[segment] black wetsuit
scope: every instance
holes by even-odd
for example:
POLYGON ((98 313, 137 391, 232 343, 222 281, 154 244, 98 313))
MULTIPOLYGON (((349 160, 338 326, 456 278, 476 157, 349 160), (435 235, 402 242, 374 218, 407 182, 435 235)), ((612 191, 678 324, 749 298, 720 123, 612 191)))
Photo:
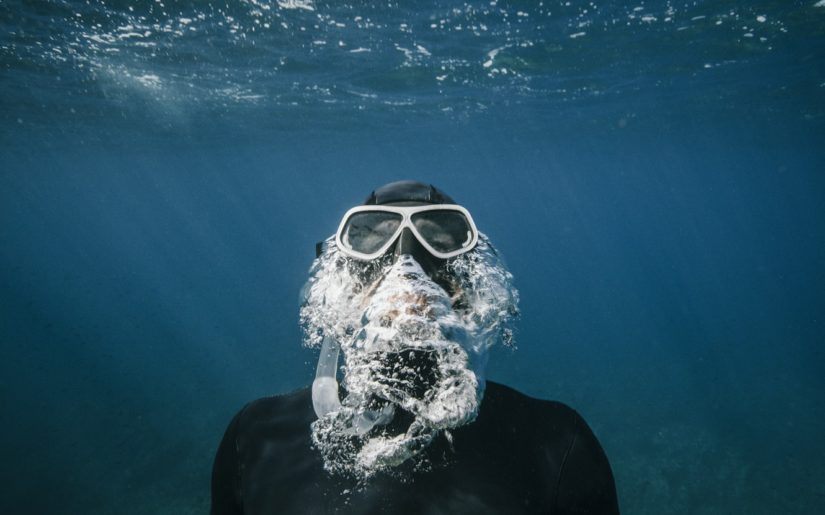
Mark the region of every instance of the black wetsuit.
POLYGON ((415 470, 410 460, 389 474, 377 474, 364 485, 325 473, 320 453, 311 447, 310 424, 315 418, 309 389, 254 401, 241 410, 231 422, 217 452, 212 477, 212 515, 324 514, 329 513, 356 514, 386 513, 391 514, 618 514, 618 508, 613 476, 603 449, 583 419, 573 410, 562 403, 533 399, 500 384, 489 382, 477 420, 452 431, 453 443, 441 435, 424 452, 432 464, 428 470, 415 470))

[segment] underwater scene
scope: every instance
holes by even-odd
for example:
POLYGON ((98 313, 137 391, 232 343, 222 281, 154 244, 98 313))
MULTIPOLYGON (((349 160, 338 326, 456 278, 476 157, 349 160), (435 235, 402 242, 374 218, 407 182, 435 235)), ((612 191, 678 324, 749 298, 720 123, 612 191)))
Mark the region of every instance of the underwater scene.
POLYGON ((308 343, 301 312, 305 285, 317 267, 316 244, 334 235, 345 212, 383 184, 406 178, 433 184, 471 212, 485 249, 489 241, 517 290, 518 318, 490 344, 485 377, 534 397, 566 402, 587 420, 610 459, 622 514, 818 513, 825 503, 825 0, 746 1, 404 0, 139 0, 1 0, 0 5, 0 441, 0 512, 28 514, 197 514, 209 512, 211 463, 229 421, 245 402, 310 386, 315 376, 319 347, 308 343))

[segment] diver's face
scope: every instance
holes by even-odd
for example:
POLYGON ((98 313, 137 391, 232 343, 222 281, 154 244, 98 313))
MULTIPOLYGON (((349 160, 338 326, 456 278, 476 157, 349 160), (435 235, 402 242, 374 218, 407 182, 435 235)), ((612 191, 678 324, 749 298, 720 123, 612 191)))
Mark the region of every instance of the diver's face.
POLYGON ((343 385, 346 392, 339 410, 328 413, 313 424, 313 439, 329 470, 363 476, 388 469, 418 454, 442 431, 468 423, 476 417, 483 393, 487 348, 501 336, 502 324, 515 310, 515 292, 509 284, 510 277, 483 241, 478 249, 440 264, 438 268, 425 269, 415 256, 422 256, 411 243, 400 238, 382 258, 366 263, 345 256, 333 246, 315 262, 300 313, 309 345, 318 345, 323 338, 335 338, 344 356, 343 385), (455 292, 449 292, 434 278, 449 276, 455 292), (464 300, 458 304, 454 300, 458 295, 464 300))
MULTIPOLYGON (((451 314, 456 286, 445 267, 447 260, 437 258, 427 251, 409 229, 404 229, 395 243, 382 258, 383 262, 392 264, 383 268, 371 287, 362 321, 363 325, 357 339, 363 349, 375 350, 376 354, 369 361, 369 372, 374 381, 409 398, 424 401, 432 395, 440 380, 438 353, 422 343, 429 339, 451 337, 451 330, 446 326, 454 326, 454 322, 446 323, 446 316, 451 314), (376 342, 381 342, 378 349, 372 349, 376 342), (385 343, 395 342, 389 346, 385 343)), ((426 204, 418 202, 402 202, 389 205, 417 206, 426 204)), ((460 353, 460 346, 452 352, 460 353)), ((433 227, 432 233, 439 232, 433 227)))
MULTIPOLYGON (((452 315, 452 296, 446 289, 455 290, 455 281, 449 281, 445 268, 446 261, 432 256, 409 230, 405 229, 384 255, 366 268, 377 273, 366 277, 366 293, 362 301, 364 308, 360 321, 361 326, 348 353, 354 366, 345 384, 353 384, 348 390, 353 394, 363 382, 351 380, 356 370, 369 382, 371 388, 381 388, 385 397, 422 402, 433 396, 443 378, 439 370, 442 360, 433 345, 434 341, 450 337, 455 321, 446 322, 448 315, 452 315), (376 262, 384 265, 376 267, 376 262)), ((464 354, 458 344, 451 354, 464 354)), ((401 203, 405 205, 424 205, 421 203, 401 203)), ((374 393, 368 394, 376 402, 374 393)))

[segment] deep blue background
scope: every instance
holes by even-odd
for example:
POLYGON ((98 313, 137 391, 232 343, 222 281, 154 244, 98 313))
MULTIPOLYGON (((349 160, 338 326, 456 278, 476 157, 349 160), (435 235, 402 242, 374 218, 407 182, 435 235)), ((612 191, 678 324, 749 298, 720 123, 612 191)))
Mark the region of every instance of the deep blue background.
MULTIPOLYGON (((3 48, 0 160, 0 403, 3 415, 0 511, 7 513, 202 513, 207 510, 209 472, 214 451, 229 418, 248 400, 305 386, 311 381, 316 355, 301 347, 297 300, 318 241, 333 232, 343 212, 384 182, 405 178, 433 182, 468 208, 509 264, 522 297, 516 351, 496 350, 488 376, 535 396, 569 402, 591 423, 612 462, 625 513, 812 513, 825 504, 825 355, 825 151, 825 79, 822 10, 800 2, 784 9, 768 2, 726 25, 754 24, 753 13, 768 12, 766 27, 779 18, 763 49, 750 39, 717 37, 698 28, 594 33, 600 44, 588 48, 585 37, 559 36, 565 51, 524 55, 523 73, 534 73, 532 94, 522 92, 522 82, 470 77, 464 89, 435 92, 417 74, 391 60, 404 55, 392 47, 384 57, 387 76, 367 80, 313 66, 285 70, 295 79, 361 87, 393 100, 413 100, 412 107, 349 103, 322 105, 313 92, 251 105, 222 104, 208 96, 182 100, 75 67, 38 61, 39 14, 17 4, 2 12, 4 25, 15 29, 3 48), (555 95, 537 87, 542 81, 570 89, 555 95)), ((231 54, 214 49, 215 40, 192 44, 242 76, 249 48, 231 54)), ((200 70, 202 82, 215 78, 182 55, 164 53, 157 72, 200 70)), ((728 11, 700 1, 693 9, 708 16, 728 11)), ((276 76, 253 78, 277 93, 283 85, 276 76)), ((495 36, 478 54, 477 68, 496 44, 495 36)), ((562 14, 558 26, 573 27, 579 18, 562 14)), ((697 12, 686 9, 674 15, 687 23, 697 12)), ((394 9, 371 15, 394 23, 394 9)))

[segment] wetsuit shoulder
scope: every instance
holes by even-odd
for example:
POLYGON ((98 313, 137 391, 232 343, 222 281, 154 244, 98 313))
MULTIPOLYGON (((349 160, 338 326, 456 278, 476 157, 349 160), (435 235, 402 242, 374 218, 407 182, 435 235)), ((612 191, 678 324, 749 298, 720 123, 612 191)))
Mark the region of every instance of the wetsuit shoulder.
POLYGON ((502 419, 497 422, 516 427, 528 427, 544 430, 549 429, 556 433, 573 431, 580 417, 577 412, 562 402, 534 398, 520 392, 508 386, 488 381, 480 414, 487 416, 492 415, 502 419))
POLYGON ((239 515, 243 513, 243 503, 242 466, 247 460, 248 449, 258 439, 260 434, 273 430, 286 435, 292 433, 298 428, 308 426, 312 419, 311 408, 311 393, 308 387, 287 394, 265 397, 248 403, 232 418, 219 445, 213 465, 211 484, 211 515, 239 515))
POLYGON ((239 418, 240 433, 246 433, 253 429, 254 425, 263 423, 270 424, 283 424, 292 425, 299 424, 308 425, 316 418, 312 409, 311 390, 308 386, 286 394, 274 395, 258 399, 250 402, 242 408, 236 417, 239 418))
POLYGON ((553 484, 547 485, 551 492, 551 502, 557 513, 618 514, 618 506, 614 480, 609 462, 597 438, 582 416, 576 410, 561 402, 537 399, 500 384, 488 382, 482 414, 491 413, 497 418, 496 423, 503 427, 522 428, 532 428, 520 437, 530 441, 539 459, 536 472, 542 477, 553 478, 553 484))

